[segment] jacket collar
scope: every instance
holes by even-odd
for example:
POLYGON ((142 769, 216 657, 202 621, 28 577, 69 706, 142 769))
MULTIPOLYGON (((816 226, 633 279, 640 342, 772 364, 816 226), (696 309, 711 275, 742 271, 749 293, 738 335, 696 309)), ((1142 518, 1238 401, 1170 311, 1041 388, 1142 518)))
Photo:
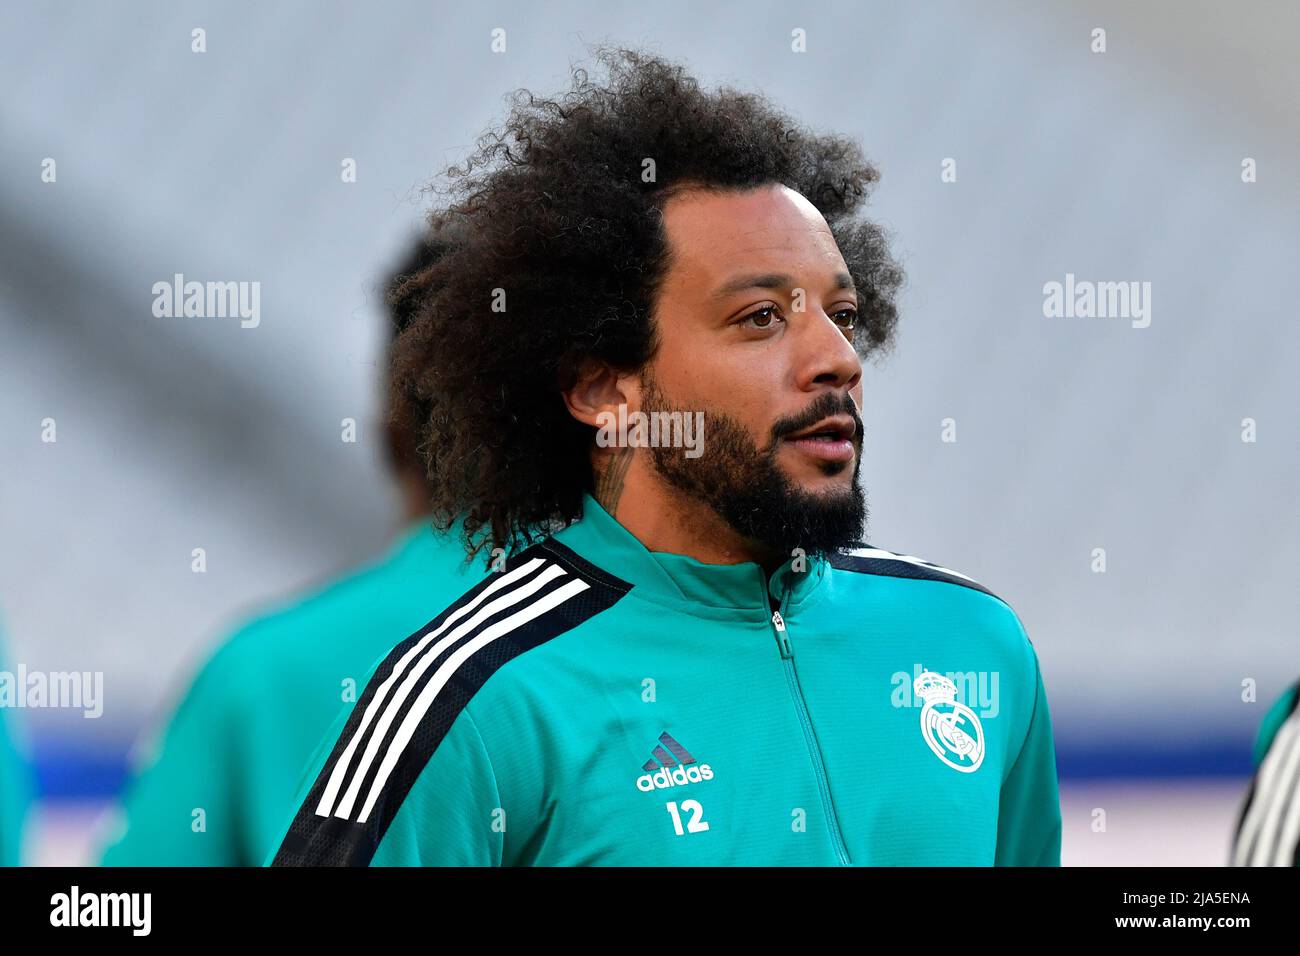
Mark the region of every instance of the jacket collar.
POLYGON ((758 609, 769 615, 773 603, 794 609, 809 599, 819 588, 827 574, 828 562, 819 556, 791 557, 770 578, 755 561, 729 565, 707 564, 685 555, 650 551, 587 493, 583 500, 583 518, 554 535, 555 539, 602 569, 630 583, 641 596, 664 603, 725 610, 758 609))

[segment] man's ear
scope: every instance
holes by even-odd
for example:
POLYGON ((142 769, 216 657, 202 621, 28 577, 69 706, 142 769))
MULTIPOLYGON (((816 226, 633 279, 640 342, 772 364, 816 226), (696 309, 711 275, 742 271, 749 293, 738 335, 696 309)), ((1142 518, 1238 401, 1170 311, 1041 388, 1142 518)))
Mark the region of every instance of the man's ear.
POLYGON ((629 412, 639 410, 640 402, 640 390, 637 375, 616 370, 602 362, 589 359, 584 364, 577 377, 575 384, 562 392, 569 413, 577 420, 594 427, 600 427, 605 413, 617 416, 619 405, 626 405, 629 412))

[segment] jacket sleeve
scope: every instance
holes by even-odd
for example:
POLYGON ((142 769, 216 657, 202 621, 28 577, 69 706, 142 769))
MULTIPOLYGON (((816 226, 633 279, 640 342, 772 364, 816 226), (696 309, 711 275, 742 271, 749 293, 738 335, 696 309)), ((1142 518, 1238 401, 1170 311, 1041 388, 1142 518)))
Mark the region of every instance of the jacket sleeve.
POLYGON ((467 707, 456 720, 402 804, 370 861, 372 866, 500 866, 502 861, 505 818, 491 762, 478 730, 467 707))
POLYGON ((393 704, 399 682, 387 682, 400 647, 373 670, 363 694, 350 711, 341 714, 308 770, 295 812, 268 866, 490 866, 502 863, 505 821, 492 763, 466 704, 454 716, 443 713, 414 725, 409 739, 401 740, 403 710, 393 704))
POLYGON ((1028 733, 1001 789, 995 866, 1060 866, 1062 824, 1053 734, 1049 709, 1037 656, 1032 649, 1036 684, 1035 700, 1028 733))

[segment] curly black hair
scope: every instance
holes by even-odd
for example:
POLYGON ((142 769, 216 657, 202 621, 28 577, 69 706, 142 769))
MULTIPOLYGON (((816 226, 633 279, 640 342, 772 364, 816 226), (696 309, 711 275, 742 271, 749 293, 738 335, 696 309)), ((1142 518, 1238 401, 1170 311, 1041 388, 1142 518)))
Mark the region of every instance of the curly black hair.
MULTIPOLYGON (((438 261, 456 246, 447 234, 425 234, 415 238, 406 245, 396 263, 385 276, 382 286, 388 321, 388 366, 391 374, 397 343, 401 335, 418 316, 421 298, 432 290, 432 285, 414 281, 431 270, 438 261)), ((390 409, 388 425, 388 454, 390 463, 395 470, 424 468, 418 448, 418 438, 422 422, 428 418, 428 407, 421 403, 418 408, 404 407, 400 422, 395 420, 390 409)), ((390 379, 388 389, 390 402, 395 392, 390 379)), ((403 402, 410 403, 412 396, 402 394, 403 402)))
POLYGON ((589 453, 595 430, 571 417, 561 397, 588 358, 627 372, 641 368, 654 354, 653 306, 669 255, 660 214, 669 197, 691 186, 730 190, 782 183, 804 195, 825 217, 859 293, 857 344, 861 354, 889 349, 897 322, 895 298, 903 278, 879 226, 859 216, 878 173, 850 138, 810 133, 762 97, 725 87, 708 92, 680 66, 641 51, 601 47, 595 55, 608 69, 608 80, 596 83, 583 68, 574 68, 571 89, 551 99, 516 90, 503 125, 482 135, 465 163, 451 166, 428 188, 444 197, 429 215, 430 234, 445 244, 437 261, 407 279, 394 294, 418 301, 418 310, 394 345, 390 405, 393 422, 416 433, 433 492, 433 514, 443 528, 463 516, 466 551, 471 557, 486 545, 512 550, 581 517, 582 493, 593 486, 589 453))

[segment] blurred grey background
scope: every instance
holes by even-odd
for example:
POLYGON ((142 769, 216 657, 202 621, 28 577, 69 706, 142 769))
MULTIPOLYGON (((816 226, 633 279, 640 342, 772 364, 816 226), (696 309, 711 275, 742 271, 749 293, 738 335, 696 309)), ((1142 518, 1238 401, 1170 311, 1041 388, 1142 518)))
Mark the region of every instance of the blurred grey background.
POLYGON ((909 272, 898 351, 866 375, 866 478, 873 544, 955 568, 985 583, 1015 606, 1039 652, 1053 710, 1067 809, 1067 862, 1219 862, 1262 710, 1300 672, 1298 330, 1293 314, 1300 209, 1299 8, 1289 3, 924 3, 288 3, 6 3, 0 47, 0 605, 12 668, 104 671, 105 716, 33 709, 24 714, 47 801, 42 860, 76 860, 89 809, 113 797, 130 742, 166 714, 206 652, 249 612, 379 551, 399 523, 377 424, 383 313, 378 284, 424 215, 423 185, 505 112, 505 94, 518 87, 555 92, 597 41, 643 47, 686 62, 703 82, 760 90, 810 126, 857 136, 884 173, 872 204, 909 272), (151 286, 173 277, 261 282, 261 324, 244 329, 237 318, 154 318, 151 286), (1043 286, 1070 273, 1082 280, 1151 282, 1151 320, 1043 317, 1043 286), (1088 830, 1089 807, 1126 806, 1103 845, 1088 830), (359 422, 360 442, 341 441, 342 419, 359 422), (190 52, 193 28, 206 29, 207 53, 190 52), (206 549, 207 573, 191 572, 192 549, 206 549), (794 29, 806 30, 807 53, 790 52, 794 29), (42 420, 57 422, 57 443, 41 442, 42 420), (1242 442, 1242 419, 1257 421, 1257 442, 1242 442), (41 182, 45 159, 57 161, 57 183, 41 182), (940 181, 945 159, 956 160, 957 182, 940 181), (1257 182, 1242 183, 1245 158, 1256 160, 1257 182), (1093 572, 1093 548, 1105 548, 1107 571, 1093 572), (491 52, 495 28, 505 30, 507 52, 491 52), (1094 28, 1106 30, 1106 52, 1092 52, 1094 28), (341 162, 351 158, 358 181, 341 182, 341 162), (940 441, 951 417, 958 441, 940 441))

